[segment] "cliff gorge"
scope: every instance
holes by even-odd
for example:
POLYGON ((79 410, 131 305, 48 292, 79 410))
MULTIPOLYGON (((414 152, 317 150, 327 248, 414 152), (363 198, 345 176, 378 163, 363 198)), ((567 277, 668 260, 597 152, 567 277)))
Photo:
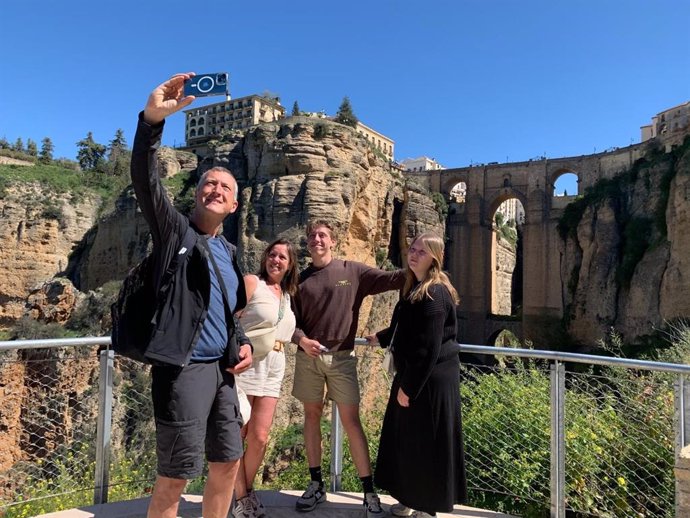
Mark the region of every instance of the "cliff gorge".
POLYGON ((604 336, 612 326, 630 342, 662 326, 667 321, 690 315, 690 238, 687 230, 690 223, 690 138, 685 143, 667 154, 659 150, 636 162, 631 170, 610 180, 603 180, 567 208, 559 226, 563 240, 561 253, 563 258, 562 277, 569 280, 566 296, 567 330, 576 341, 591 343, 604 336))

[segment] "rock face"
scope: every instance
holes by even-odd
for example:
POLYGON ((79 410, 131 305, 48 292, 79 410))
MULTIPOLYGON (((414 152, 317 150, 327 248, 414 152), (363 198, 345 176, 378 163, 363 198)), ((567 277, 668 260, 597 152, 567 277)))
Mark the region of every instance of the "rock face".
POLYGON ((26 307, 26 313, 35 320, 39 320, 46 323, 55 323, 64 324, 69 318, 82 297, 82 294, 74 288, 73 284, 68 280, 64 278, 57 278, 53 280, 45 283, 31 292, 27 298, 26 307))
POLYGON ((100 200, 94 196, 86 196, 76 200, 68 194, 55 194, 34 183, 25 183, 20 186, 11 186, 6 189, 4 197, 0 201, 0 287, 0 325, 7 325, 23 314, 25 297, 33 287, 51 278, 66 269, 70 255, 77 244, 95 223, 100 200))
POLYGON ((325 219, 334 223, 339 230, 337 256, 373 264, 378 250, 384 250, 389 258, 398 264, 411 237, 421 230, 432 230, 443 236, 444 226, 427 191, 413 186, 406 186, 402 177, 390 169, 387 160, 378 156, 362 137, 349 127, 328 121, 315 122, 306 118, 294 117, 280 123, 265 124, 250 130, 246 137, 218 146, 213 157, 204 164, 204 169, 221 164, 235 172, 241 188, 240 208, 235 230, 245 270, 255 271, 259 257, 265 246, 278 236, 290 239, 301 249, 301 258, 304 263, 304 231, 307 221, 314 219, 325 219))
POLYGON ((648 334, 669 320, 690 315, 690 236, 687 231, 690 220, 688 197, 690 190, 690 146, 686 145, 682 150, 643 164, 609 187, 608 194, 585 206, 576 228, 563 243, 563 279, 569 279, 566 304, 568 308, 569 331, 576 340, 585 343, 594 343, 614 327, 627 341, 648 334))
POLYGON ((495 281, 496 291, 492 300, 492 313, 498 315, 512 315, 512 292, 513 278, 516 262, 516 246, 497 236, 496 249, 495 269, 496 283, 495 281))

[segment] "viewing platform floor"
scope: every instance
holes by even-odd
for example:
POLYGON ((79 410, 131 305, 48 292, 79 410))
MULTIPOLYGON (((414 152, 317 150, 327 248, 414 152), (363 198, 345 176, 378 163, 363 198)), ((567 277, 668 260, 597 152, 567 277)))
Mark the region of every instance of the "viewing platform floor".
MULTIPOLYGON (((328 501, 318 505, 314 511, 305 513, 295 511, 295 501, 303 491, 257 491, 260 498, 267 510, 267 518, 316 518, 320 517, 335 518, 364 518, 361 493, 327 493, 328 501)), ((145 518, 148 504, 150 498, 142 498, 134 500, 117 502, 67 510, 43 515, 40 518, 145 518)), ((439 518, 461 517, 466 518, 512 518, 508 515, 464 506, 456 506, 453 513, 438 513, 439 518)), ((178 512, 179 518, 201 518, 201 509, 202 495, 183 495, 178 512)), ((386 495, 379 495, 387 517, 391 516, 388 512, 389 505, 397 502, 391 497, 386 495)))

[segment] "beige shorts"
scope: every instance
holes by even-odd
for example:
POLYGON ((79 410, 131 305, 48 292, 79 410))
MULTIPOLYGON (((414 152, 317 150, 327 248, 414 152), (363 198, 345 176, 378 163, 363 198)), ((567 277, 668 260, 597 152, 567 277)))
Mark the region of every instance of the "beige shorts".
POLYGON ((310 357, 300 349, 296 355, 296 360, 294 380, 292 395, 303 402, 324 402, 324 385, 327 389, 327 396, 335 402, 345 404, 359 404, 360 398, 359 387, 357 375, 357 359, 353 351, 344 351, 331 354, 322 354, 316 358, 310 357))
POLYGON ((248 396, 272 397, 279 398, 281 387, 285 371, 285 353, 282 351, 270 351, 265 357, 260 360, 254 360, 250 368, 236 377, 237 384, 248 396))

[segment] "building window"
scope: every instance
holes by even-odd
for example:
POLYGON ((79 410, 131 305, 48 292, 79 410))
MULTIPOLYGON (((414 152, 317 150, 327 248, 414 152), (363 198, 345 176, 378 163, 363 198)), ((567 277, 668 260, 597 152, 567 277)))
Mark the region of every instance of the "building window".
POLYGON ((198 130, 198 134, 199 136, 203 136, 204 134, 204 128, 202 127, 201 126, 198 130))
POLYGON ((190 122, 190 126, 192 127, 196 126, 196 120, 194 119, 193 118, 190 122))
POLYGON ((205 121, 203 117, 201 117, 198 122, 198 123, 200 126, 205 124, 205 121))
POLYGON ((192 138, 196 137, 196 130, 194 129, 192 129, 189 134, 190 136, 190 138, 192 138))

